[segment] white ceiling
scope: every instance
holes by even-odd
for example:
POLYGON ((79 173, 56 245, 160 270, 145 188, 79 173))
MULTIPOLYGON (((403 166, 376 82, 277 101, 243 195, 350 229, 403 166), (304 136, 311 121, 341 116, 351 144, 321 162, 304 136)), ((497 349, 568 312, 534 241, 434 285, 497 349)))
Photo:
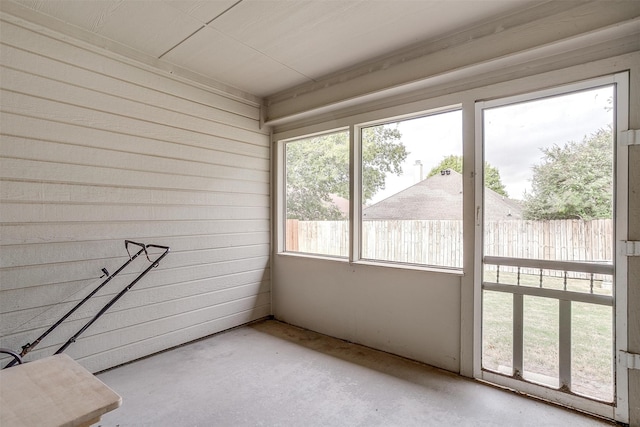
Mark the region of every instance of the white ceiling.
POLYGON ((390 55, 399 49, 436 39, 541 3, 528 0, 13 0, 22 5, 126 46, 164 62, 186 69, 258 97, 265 97, 295 86, 311 82, 368 61, 390 55))

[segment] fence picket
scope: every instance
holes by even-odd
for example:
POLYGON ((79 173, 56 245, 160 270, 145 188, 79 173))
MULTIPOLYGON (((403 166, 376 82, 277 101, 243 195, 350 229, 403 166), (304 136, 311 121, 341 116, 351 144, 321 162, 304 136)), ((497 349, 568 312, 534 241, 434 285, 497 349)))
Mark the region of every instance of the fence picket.
MULTIPOLYGON (((526 220, 488 221, 485 225, 485 255, 507 257, 592 262, 606 262, 611 260, 613 253, 613 227, 611 219, 571 220, 530 221, 526 220)), ((462 268, 462 221, 450 220, 363 220, 362 258, 462 268)), ((309 221, 287 220, 286 250, 347 257, 349 245, 349 234, 348 221, 309 221)), ((554 276, 563 272, 549 272, 554 276)))

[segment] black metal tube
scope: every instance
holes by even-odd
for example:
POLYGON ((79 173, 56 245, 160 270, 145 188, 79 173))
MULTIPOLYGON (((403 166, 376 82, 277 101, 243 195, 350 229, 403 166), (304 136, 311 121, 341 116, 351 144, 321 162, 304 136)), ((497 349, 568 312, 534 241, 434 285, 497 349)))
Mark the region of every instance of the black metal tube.
MULTIPOLYGON (((146 245, 128 240, 125 240, 125 248, 130 257, 121 267, 108 277, 89 294, 71 309, 34 341, 23 346, 20 355, 18 356, 23 357, 35 347, 48 335, 54 330, 87 301, 109 282, 140 255, 144 252, 146 253, 146 245), (129 254, 128 245, 131 244, 142 247, 138 252, 133 255, 129 254)), ((3 368, 8 368, 18 363, 15 358, 3 368)))
POLYGON ((156 259, 150 262, 152 264, 141 273, 128 285, 124 288, 114 297, 91 319, 59 349, 53 354, 60 354, 73 343, 74 343, 79 336, 85 331, 128 291, 153 268, 158 266, 160 261, 169 253, 170 248, 165 246, 151 245, 146 245, 146 248, 152 247, 157 248, 164 249, 164 252, 156 259))

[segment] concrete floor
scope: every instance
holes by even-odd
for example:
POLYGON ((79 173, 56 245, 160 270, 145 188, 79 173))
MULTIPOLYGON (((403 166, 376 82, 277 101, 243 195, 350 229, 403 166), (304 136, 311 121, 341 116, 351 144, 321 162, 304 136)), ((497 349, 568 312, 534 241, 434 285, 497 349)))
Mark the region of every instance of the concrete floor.
POLYGON ((473 381, 401 358, 273 321, 268 320, 222 333, 201 341, 102 373, 97 376, 123 397, 123 406, 103 416, 99 425, 105 427, 148 426, 457 426, 607 426, 611 424, 473 381))

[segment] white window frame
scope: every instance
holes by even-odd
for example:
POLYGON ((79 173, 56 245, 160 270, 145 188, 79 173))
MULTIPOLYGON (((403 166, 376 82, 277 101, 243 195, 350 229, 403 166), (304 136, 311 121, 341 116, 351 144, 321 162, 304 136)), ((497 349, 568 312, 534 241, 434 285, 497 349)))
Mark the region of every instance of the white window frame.
MULTIPOLYGON (((277 237, 276 250, 278 255, 289 255, 328 259, 373 265, 379 265, 389 267, 450 273, 458 275, 462 275, 463 268, 380 260, 362 258, 362 153, 361 134, 362 130, 369 127, 395 123, 406 120, 410 120, 453 111, 463 112, 462 103, 457 103, 406 114, 402 114, 369 121, 352 121, 347 127, 343 126, 310 133, 302 133, 276 141, 276 174, 274 179, 276 191, 276 210, 275 214, 277 226, 273 234, 277 237), (290 251, 286 251, 286 144, 308 138, 341 131, 348 131, 350 147, 350 203, 349 226, 349 258, 319 254, 290 251)), ((464 122, 460 131, 464 133, 464 122)))
MULTIPOLYGON (((285 139, 278 140, 275 146, 275 161, 277 173, 274 178, 276 199, 275 203, 276 209, 275 213, 276 221, 276 226, 273 233, 276 238, 276 249, 278 254, 285 254, 290 255, 332 259, 344 261, 348 261, 349 256, 335 256, 323 254, 312 253, 293 251, 288 251, 286 247, 286 230, 287 211, 286 188, 287 184, 286 179, 287 174, 286 163, 286 144, 298 141, 319 136, 349 131, 350 146, 352 147, 352 128, 344 126, 308 134, 304 134, 285 139)), ((350 205, 354 197, 350 194, 350 205)), ((350 210, 350 219, 351 217, 351 208, 350 210)))
MULTIPOLYGON (((352 136, 352 183, 351 194, 354 195, 351 208, 353 231, 351 236, 352 240, 351 262, 359 262, 377 265, 393 266, 405 268, 414 268, 432 271, 441 271, 462 274, 463 267, 444 266, 425 264, 419 264, 397 261, 363 258, 362 253, 363 226, 362 211, 362 142, 361 138, 363 129, 371 127, 397 123, 405 121, 423 118, 439 114, 445 114, 449 112, 458 111, 462 114, 462 104, 456 104, 411 114, 407 114, 353 125, 352 136)), ((463 122, 460 129, 461 135, 465 131, 463 122)), ((462 153, 464 140, 460 148, 462 153)))

